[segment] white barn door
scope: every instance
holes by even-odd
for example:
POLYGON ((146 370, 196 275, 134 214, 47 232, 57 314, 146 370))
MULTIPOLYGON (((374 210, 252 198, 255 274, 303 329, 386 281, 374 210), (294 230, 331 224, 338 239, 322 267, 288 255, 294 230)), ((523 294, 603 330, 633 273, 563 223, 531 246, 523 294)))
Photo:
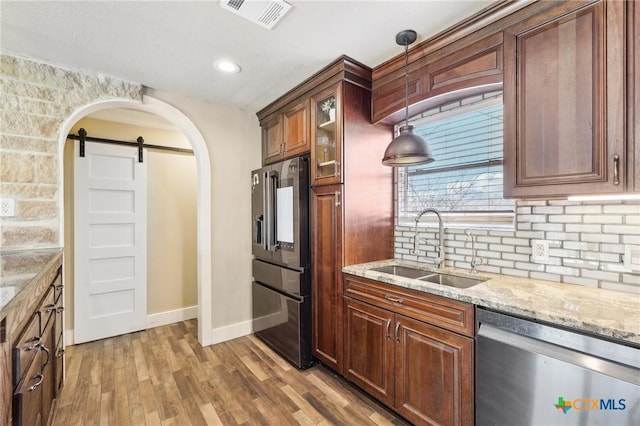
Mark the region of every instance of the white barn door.
POLYGON ((147 302, 147 259, 147 172, 146 163, 139 163, 137 148, 94 143, 85 143, 85 158, 79 157, 79 143, 75 142, 74 175, 74 329, 74 342, 81 343, 136 331, 146 328, 147 302))

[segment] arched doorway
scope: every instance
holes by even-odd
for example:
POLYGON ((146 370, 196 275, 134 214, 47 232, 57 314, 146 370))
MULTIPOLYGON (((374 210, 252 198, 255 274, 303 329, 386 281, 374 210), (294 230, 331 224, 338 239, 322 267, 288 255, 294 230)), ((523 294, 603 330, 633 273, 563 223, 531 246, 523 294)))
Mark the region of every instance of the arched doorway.
MULTIPOLYGON (((76 122, 88 115, 101 110, 125 108, 138 110, 157 115, 171 123, 186 136, 193 149, 195 155, 197 171, 197 252, 198 340, 202 346, 211 345, 212 304, 211 299, 212 290, 211 271, 211 169, 209 153, 203 137, 191 120, 178 110, 169 104, 149 96, 144 96, 141 102, 132 100, 120 99, 101 100, 84 106, 75 111, 62 123, 58 140, 59 176, 64 176, 64 162, 62 161, 67 135, 76 122)), ((59 203, 61 207, 60 222, 60 245, 64 247, 64 183, 61 178, 59 185, 59 203)))

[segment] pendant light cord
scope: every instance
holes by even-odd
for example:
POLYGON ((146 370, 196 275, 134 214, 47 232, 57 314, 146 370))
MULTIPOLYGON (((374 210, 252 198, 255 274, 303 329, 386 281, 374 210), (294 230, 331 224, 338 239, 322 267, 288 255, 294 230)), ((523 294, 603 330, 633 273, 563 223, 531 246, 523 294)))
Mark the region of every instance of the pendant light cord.
POLYGON ((405 37, 405 98, 406 102, 405 107, 405 126, 408 126, 409 104, 409 92, 408 94, 409 86, 408 61, 408 41, 405 37))

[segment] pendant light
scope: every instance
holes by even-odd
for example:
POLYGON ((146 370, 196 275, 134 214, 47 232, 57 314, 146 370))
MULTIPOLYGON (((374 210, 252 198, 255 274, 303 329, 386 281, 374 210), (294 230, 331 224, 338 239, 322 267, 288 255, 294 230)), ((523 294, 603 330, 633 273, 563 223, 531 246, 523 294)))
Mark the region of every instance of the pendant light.
POLYGON ((413 132, 414 126, 408 124, 409 106, 409 102, 408 85, 409 81, 408 66, 408 46, 414 42, 417 38, 416 32, 412 30, 404 30, 396 35, 396 44, 405 46, 405 96, 406 100, 405 111, 405 124, 400 127, 399 131, 399 135, 392 140, 386 149, 381 163, 388 166, 397 167, 429 163, 434 161, 430 148, 426 141, 421 137, 413 132))

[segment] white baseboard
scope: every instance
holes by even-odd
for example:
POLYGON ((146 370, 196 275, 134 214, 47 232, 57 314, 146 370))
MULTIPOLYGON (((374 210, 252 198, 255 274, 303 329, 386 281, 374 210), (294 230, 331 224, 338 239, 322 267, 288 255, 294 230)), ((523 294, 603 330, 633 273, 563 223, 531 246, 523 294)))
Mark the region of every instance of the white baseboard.
POLYGON ((211 338, 212 344, 220 343, 223 342, 248 335, 252 333, 252 320, 249 320, 213 329, 212 328, 211 334, 211 338))
POLYGON ((65 333, 64 340, 64 344, 65 346, 69 346, 74 345, 74 330, 72 329, 70 330, 66 330, 65 333))
POLYGON ((152 314, 147 315, 147 328, 152 328, 192 319, 197 318, 197 305, 188 307, 169 311, 152 314))
MULTIPOLYGON (((197 318, 197 306, 198 305, 169 311, 147 315, 147 328, 152 328, 164 325, 166 325, 182 321, 197 318)), ((74 339, 74 329, 65 330, 65 346, 70 346, 75 344, 74 339)))

